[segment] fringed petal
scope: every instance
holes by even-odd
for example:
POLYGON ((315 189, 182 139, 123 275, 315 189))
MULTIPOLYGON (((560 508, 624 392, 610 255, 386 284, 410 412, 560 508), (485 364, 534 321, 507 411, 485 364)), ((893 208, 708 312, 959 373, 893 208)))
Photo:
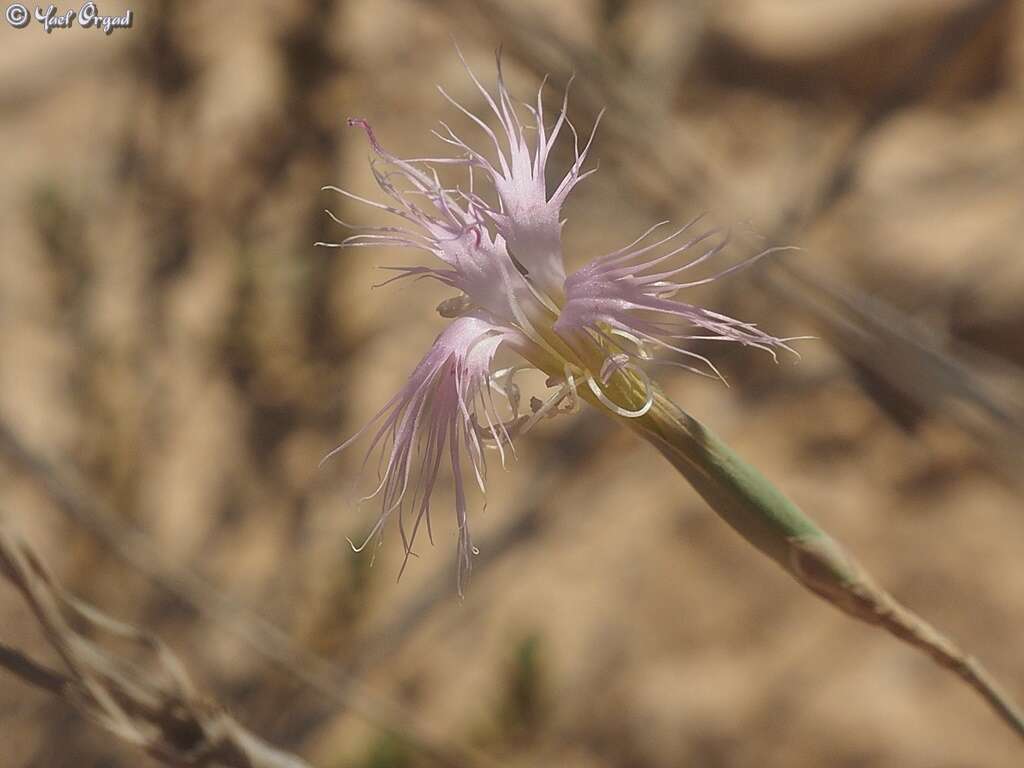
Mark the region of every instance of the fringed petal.
POLYGON ((412 373, 408 382, 359 432, 327 456, 335 455, 372 429, 373 435, 366 459, 379 452, 379 481, 376 489, 363 500, 380 499, 381 515, 360 548, 380 534, 388 519, 396 516, 407 559, 414 554, 413 546, 422 524, 430 530, 430 502, 442 461, 450 460, 456 491, 456 513, 459 535, 458 551, 460 592, 470 568, 473 551, 469 528, 463 471, 467 469, 482 492, 485 488, 487 470, 482 437, 503 445, 510 441, 490 392, 491 365, 499 346, 504 342, 527 343, 516 330, 499 324, 482 312, 457 317, 439 336, 412 373))
POLYGON ((683 365, 688 369, 722 378, 712 362, 682 346, 689 340, 717 340, 734 342, 766 350, 774 356, 777 348, 791 350, 787 342, 795 340, 772 336, 754 325, 673 298, 680 290, 708 283, 747 266, 778 249, 768 249, 747 260, 708 277, 686 282, 677 281, 679 275, 712 259, 722 251, 728 239, 724 236, 716 240, 716 230, 690 234, 696 219, 669 235, 643 244, 661 224, 650 229, 626 247, 595 259, 567 278, 565 283, 566 301, 554 326, 555 331, 571 344, 584 333, 605 343, 611 357, 597 377, 605 380, 612 370, 624 367, 628 361, 639 364, 649 359, 648 345, 670 350, 704 364, 706 371, 683 365), (700 252, 680 265, 673 263, 673 258, 696 249, 700 252))
POLYGON ((371 166, 377 184, 391 200, 393 204, 382 204, 336 187, 324 188, 404 219, 412 228, 391 227, 357 227, 347 224, 328 212, 335 221, 356 230, 355 234, 338 243, 318 243, 330 247, 403 247, 429 252, 445 264, 444 268, 416 267, 393 267, 397 274, 385 283, 408 277, 432 278, 463 292, 478 306, 497 316, 511 320, 515 317, 512 305, 516 294, 526 298, 530 292, 508 255, 503 239, 490 235, 485 218, 472 200, 466 201, 464 194, 443 188, 433 170, 418 167, 415 162, 401 159, 384 149, 367 121, 360 118, 351 118, 348 125, 363 129, 377 158, 371 166), (416 204, 415 197, 424 200, 428 205, 416 204), (383 171, 376 163, 386 166, 383 171))
POLYGON ((582 170, 596 131, 597 123, 586 143, 581 149, 578 135, 567 118, 568 86, 559 113, 550 129, 545 125, 542 97, 543 83, 537 95, 536 108, 525 105, 532 119, 532 125, 524 127, 505 83, 499 55, 497 89, 495 96, 485 88, 463 59, 466 70, 500 125, 501 138, 481 119, 442 90, 442 94, 455 106, 485 130, 495 147, 497 163, 490 162, 460 139, 445 125, 448 136, 442 139, 464 151, 471 163, 480 168, 490 177, 500 201, 500 208, 484 207, 480 208, 494 223, 516 261, 522 266, 534 287, 557 301, 562 299, 565 272, 562 254, 560 209, 571 189, 590 173, 582 170), (574 141, 574 161, 568 171, 549 195, 546 180, 547 160, 558 137, 565 126, 571 131, 574 141))

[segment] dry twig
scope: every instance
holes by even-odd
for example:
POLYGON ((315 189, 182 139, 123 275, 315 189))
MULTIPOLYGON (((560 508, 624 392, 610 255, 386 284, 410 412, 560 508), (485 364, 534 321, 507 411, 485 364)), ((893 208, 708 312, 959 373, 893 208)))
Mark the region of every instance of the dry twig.
POLYGON ((15 650, 0 643, 0 666, 26 683, 58 696, 102 728, 168 766, 196 768, 305 768, 308 764, 296 756, 274 748, 239 724, 218 704, 198 693, 182 664, 159 638, 113 618, 65 591, 32 549, 8 530, 0 526, 0 574, 19 591, 39 622, 48 643, 59 655, 67 670, 65 674, 46 667, 15 650), (76 628, 76 624, 144 649, 155 660, 155 671, 111 652, 76 628))

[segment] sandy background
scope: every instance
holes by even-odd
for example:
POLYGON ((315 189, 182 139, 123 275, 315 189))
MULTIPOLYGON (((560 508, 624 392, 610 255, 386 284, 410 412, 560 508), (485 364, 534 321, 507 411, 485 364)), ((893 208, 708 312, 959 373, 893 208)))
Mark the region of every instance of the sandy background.
MULTIPOLYGON (((366 421, 403 381, 444 322, 432 309, 449 294, 434 286, 369 290, 383 264, 404 263, 408 254, 318 249, 311 244, 345 236, 321 211, 369 223, 372 213, 319 190, 328 183, 372 195, 365 140, 343 120, 363 115, 398 155, 437 154, 436 121, 468 126, 433 88, 439 82, 475 109, 481 106, 450 43, 453 35, 485 81, 501 44, 513 90, 528 100, 545 72, 553 107, 571 71, 577 74, 569 116, 584 129, 608 106, 594 151, 602 170, 578 189, 566 211, 569 266, 628 242, 657 219, 686 220, 703 209, 741 234, 730 256, 748 255, 755 234, 806 250, 698 293, 698 300, 782 334, 813 334, 799 361, 712 347, 732 386, 666 373, 665 387, 845 542, 889 589, 984 660, 1012 691, 1024 698, 1024 463, 1024 10, 1018 2, 796 0, 497 2, 385 0, 184 4, 136 2, 130 31, 12 29, 0 21, 0 513, 80 596, 165 638, 207 690, 257 733, 321 766, 434 766, 421 741, 454 750, 461 765, 930 767, 1021 765, 1024 749, 975 695, 924 657, 808 595, 729 531, 652 449, 591 413, 546 422, 519 443, 519 460, 492 473, 486 511, 476 498, 473 522, 481 554, 464 602, 456 597, 449 481, 437 493, 436 539, 395 583, 401 543, 393 530, 372 564, 345 543, 369 529, 375 510, 353 506, 357 451, 318 470, 320 457, 366 421), (292 650, 317 653, 335 666, 319 690, 260 652, 258 615, 282 629, 292 650)), ((43 693, 0 676, 0 766, 154 765, 43 693)), ((0 641, 49 659, 33 620, 12 589, 0 587, 0 641)))

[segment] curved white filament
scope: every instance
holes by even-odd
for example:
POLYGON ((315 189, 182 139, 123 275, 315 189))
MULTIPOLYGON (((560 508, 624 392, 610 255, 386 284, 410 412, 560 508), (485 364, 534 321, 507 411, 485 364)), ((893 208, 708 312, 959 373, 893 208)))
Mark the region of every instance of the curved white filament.
POLYGON ((645 403, 640 409, 632 410, 623 408, 612 401, 604 392, 595 378, 591 374, 587 374, 587 383, 591 390, 601 403, 614 413, 625 418, 638 418, 644 416, 653 405, 654 397, 651 379, 642 369, 634 365, 625 366, 620 370, 626 370, 627 367, 640 377, 644 384, 645 394, 645 403))

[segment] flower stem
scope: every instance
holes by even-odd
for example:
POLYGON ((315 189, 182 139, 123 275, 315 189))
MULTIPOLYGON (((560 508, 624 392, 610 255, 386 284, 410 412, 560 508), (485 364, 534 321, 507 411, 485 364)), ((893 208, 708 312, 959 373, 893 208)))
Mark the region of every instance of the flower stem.
POLYGON ((882 589, 841 545, 715 435, 655 388, 653 407, 643 418, 619 419, 655 446, 684 476, 719 516, 755 547, 775 561, 806 588, 857 619, 884 628, 898 638, 923 651, 975 689, 1010 728, 1024 739, 1024 714, 977 660, 963 652, 957 645, 882 589))

